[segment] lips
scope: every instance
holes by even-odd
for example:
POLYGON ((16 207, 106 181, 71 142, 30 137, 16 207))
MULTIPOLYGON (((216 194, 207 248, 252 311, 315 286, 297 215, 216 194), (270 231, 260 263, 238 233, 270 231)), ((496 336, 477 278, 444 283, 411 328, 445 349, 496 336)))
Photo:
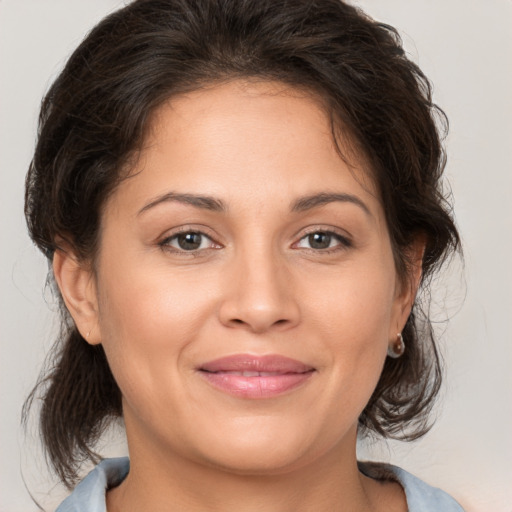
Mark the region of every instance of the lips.
POLYGON ((271 398, 292 390, 308 381, 315 371, 314 368, 299 361, 278 355, 257 356, 248 354, 241 354, 227 357, 208 362, 200 366, 199 373, 204 379, 216 389, 238 397, 252 399, 271 398))

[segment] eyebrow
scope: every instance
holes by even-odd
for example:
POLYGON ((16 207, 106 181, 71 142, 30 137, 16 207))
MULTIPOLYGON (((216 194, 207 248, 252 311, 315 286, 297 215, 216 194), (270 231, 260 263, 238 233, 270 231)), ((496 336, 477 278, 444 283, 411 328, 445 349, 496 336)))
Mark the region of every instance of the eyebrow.
POLYGON ((226 211, 226 207, 222 201, 213 197, 184 193, 169 192, 154 199, 147 204, 139 211, 137 215, 141 214, 160 204, 168 202, 176 202, 193 206, 197 208, 218 212, 226 211))
POLYGON ((358 197, 352 194, 340 193, 318 193, 297 199, 292 205, 291 212, 302 212, 334 202, 341 202, 354 204, 362 209, 367 215, 372 216, 368 206, 358 197))
MULTIPOLYGON (((216 212, 225 212, 227 208, 222 200, 213 197, 186 193, 169 192, 153 199, 140 210, 137 215, 139 215, 163 203, 170 202, 176 202, 193 206, 198 208, 216 212)), ((298 198, 292 203, 291 212, 302 212, 334 202, 341 202, 354 204, 362 209, 367 215, 371 216, 371 212, 364 202, 356 196, 344 193, 326 193, 324 192, 298 198)))

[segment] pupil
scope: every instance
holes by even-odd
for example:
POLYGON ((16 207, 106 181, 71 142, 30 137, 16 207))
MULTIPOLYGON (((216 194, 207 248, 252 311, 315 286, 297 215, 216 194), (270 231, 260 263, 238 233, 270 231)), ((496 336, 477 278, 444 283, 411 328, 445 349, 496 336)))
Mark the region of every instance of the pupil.
POLYGON ((314 233, 309 236, 309 242, 311 247, 317 249, 325 249, 329 247, 331 242, 331 235, 322 232, 314 233))
POLYGON ((201 244, 201 234, 197 233, 187 233, 178 236, 178 244, 181 249, 188 250, 194 250, 199 248, 201 244))

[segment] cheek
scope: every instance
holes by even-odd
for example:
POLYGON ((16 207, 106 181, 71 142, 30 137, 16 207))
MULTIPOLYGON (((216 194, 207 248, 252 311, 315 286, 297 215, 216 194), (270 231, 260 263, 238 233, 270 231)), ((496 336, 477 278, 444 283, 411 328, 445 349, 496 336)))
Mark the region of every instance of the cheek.
POLYGON ((201 312, 208 299, 208 283, 205 283, 204 276, 187 268, 180 272, 171 272, 161 254, 139 254, 135 251, 128 251, 124 254, 117 254, 111 249, 108 256, 101 263, 101 271, 98 279, 101 285, 99 292, 101 319, 108 328, 108 336, 114 338, 123 335, 127 338, 131 338, 138 333, 151 342, 168 342, 170 338, 176 338, 177 330, 186 330, 193 327, 201 318, 201 312), (166 335, 157 339, 151 337, 165 330, 166 335))
POLYGON ((348 348, 363 349, 368 345, 376 346, 380 343, 386 344, 390 325, 393 320, 393 311, 395 291, 395 276, 392 266, 379 264, 373 266, 362 264, 339 269, 336 273, 332 272, 323 279, 312 282, 305 293, 311 298, 306 305, 312 308, 310 314, 317 319, 317 326, 325 332, 330 339, 339 339, 340 345, 344 345, 348 348))
POLYGON ((111 369, 126 398, 135 393, 139 394, 156 387, 176 375, 184 354, 199 332, 210 320, 212 298, 208 295, 215 287, 190 271, 187 275, 171 274, 168 270, 136 262, 126 262, 120 259, 112 258, 101 262, 101 272, 97 280, 102 284, 99 290, 99 316, 102 341, 111 369), (133 383, 137 383, 137 389, 132 389, 133 383))
POLYGON ((320 333, 321 350, 325 355, 326 364, 333 369, 332 378, 333 387, 343 398, 345 404, 362 410, 378 382, 386 356, 389 332, 394 320, 393 318, 395 287, 393 266, 385 265, 361 265, 360 269, 354 265, 347 271, 341 269, 337 275, 331 274, 330 279, 325 279, 324 284, 321 288, 314 286, 310 287, 309 315, 313 320, 311 327, 320 333))

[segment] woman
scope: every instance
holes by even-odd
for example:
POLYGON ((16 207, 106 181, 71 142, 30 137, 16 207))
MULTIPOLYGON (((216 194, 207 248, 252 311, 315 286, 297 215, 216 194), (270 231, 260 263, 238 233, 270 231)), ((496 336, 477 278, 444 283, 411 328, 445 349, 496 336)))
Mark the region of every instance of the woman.
POLYGON ((454 500, 396 467, 356 462, 356 438, 372 432, 391 438, 414 439, 428 431, 427 416, 440 386, 439 362, 429 322, 422 315, 415 297, 449 253, 459 247, 459 237, 439 188, 444 161, 437 125, 444 117, 432 102, 429 83, 419 69, 406 59, 395 31, 337 0, 308 1, 232 0, 138 0, 103 20, 77 49, 43 102, 38 144, 27 179, 26 212, 31 236, 50 260, 63 307, 61 346, 56 365, 43 380, 42 434, 52 465, 64 483, 73 487, 83 459, 98 460, 93 446, 110 421, 121 417, 125 423, 130 459, 103 460, 60 507, 58 511, 231 510, 373 510, 377 511, 462 510, 454 500))

